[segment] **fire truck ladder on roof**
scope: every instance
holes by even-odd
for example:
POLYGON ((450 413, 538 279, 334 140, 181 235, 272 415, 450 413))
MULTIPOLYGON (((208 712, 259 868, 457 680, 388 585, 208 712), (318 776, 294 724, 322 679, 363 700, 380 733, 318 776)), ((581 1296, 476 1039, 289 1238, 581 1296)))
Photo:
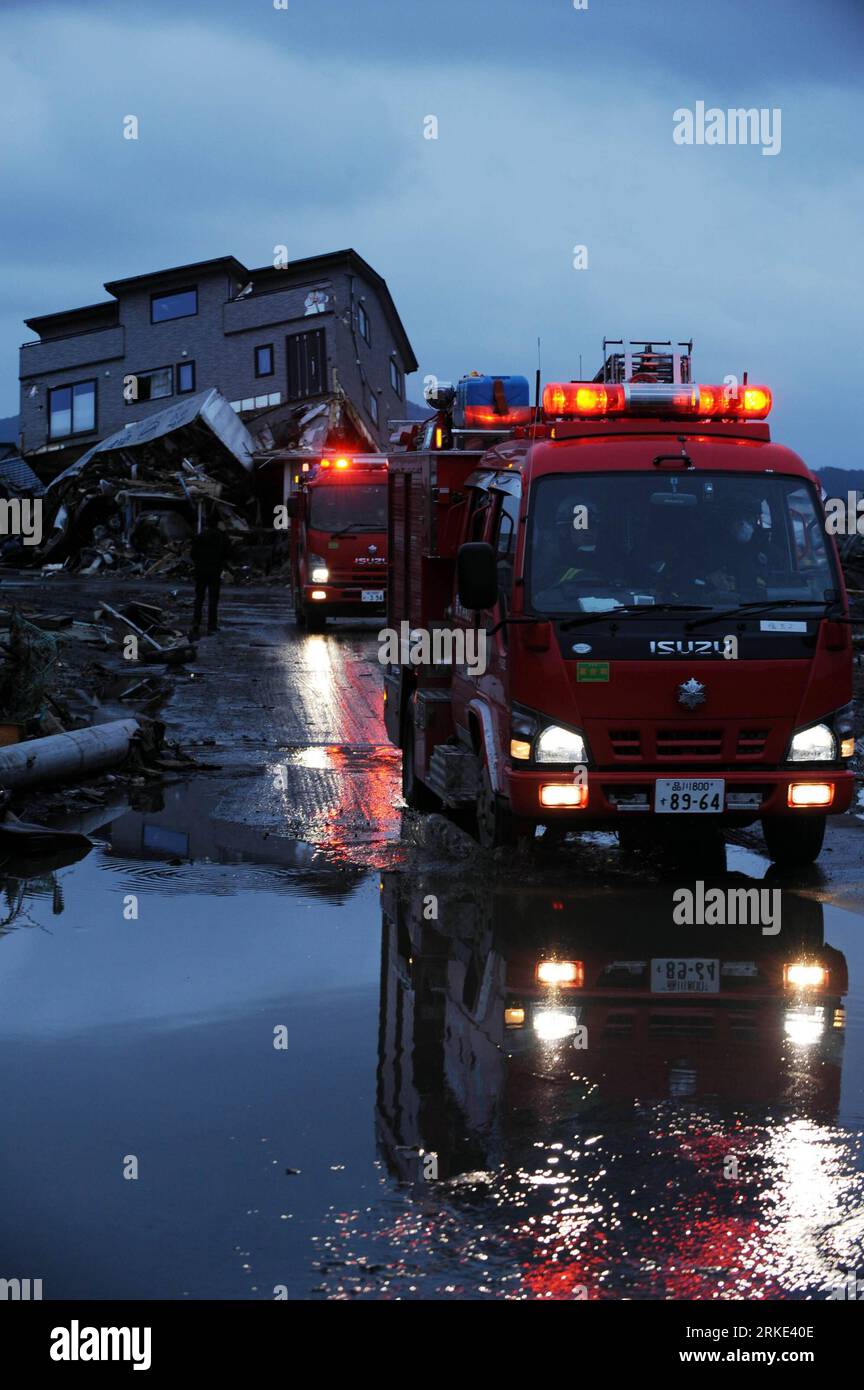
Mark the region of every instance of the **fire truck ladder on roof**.
POLYGON ((642 380, 670 384, 689 384, 691 379, 692 340, 679 342, 673 346, 671 340, 614 340, 603 338, 603 366, 594 378, 595 382, 622 383, 642 380), (622 350, 609 352, 610 347, 622 350))

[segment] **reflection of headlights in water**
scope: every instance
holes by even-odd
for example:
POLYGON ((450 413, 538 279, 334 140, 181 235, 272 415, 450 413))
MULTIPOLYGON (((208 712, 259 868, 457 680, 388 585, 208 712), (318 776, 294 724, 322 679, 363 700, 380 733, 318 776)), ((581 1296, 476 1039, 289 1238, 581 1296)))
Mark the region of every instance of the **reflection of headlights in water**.
POLYGON ((330 751, 327 747, 319 746, 313 746, 296 751, 290 758, 292 765, 319 770, 330 769, 333 765, 330 751))
POLYGON ((784 968, 784 977, 787 985, 801 989, 822 987, 827 981, 827 971, 820 964, 803 961, 788 963, 784 968))
POLYGON ((794 1008, 786 1011, 784 1019, 784 1033, 794 1045, 804 1047, 812 1046, 821 1039, 824 1029, 824 1007, 814 1006, 810 1008, 794 1008))
POLYGON ((552 1008, 535 1010, 532 1021, 534 1030, 538 1038, 543 1041, 553 1041, 562 1039, 576 1032, 578 1025, 578 1017, 575 1011, 552 1008))
POLYGON ((550 986, 569 985, 582 985, 584 972, 582 962, 549 959, 538 962, 536 969, 536 976, 539 983, 550 986))

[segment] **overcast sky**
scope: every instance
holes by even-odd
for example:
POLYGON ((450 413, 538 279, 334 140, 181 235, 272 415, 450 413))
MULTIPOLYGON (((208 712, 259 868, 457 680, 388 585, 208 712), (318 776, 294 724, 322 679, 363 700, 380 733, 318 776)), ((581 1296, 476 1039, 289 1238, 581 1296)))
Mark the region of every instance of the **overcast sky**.
POLYGON ((29 336, 23 317, 104 300, 104 280, 229 253, 250 266, 270 263, 277 243, 297 257, 353 246, 387 279, 421 365, 408 394, 420 400, 424 372, 452 378, 471 370, 534 373, 539 335, 545 381, 595 372, 603 336, 694 337, 696 378, 708 382, 745 369, 775 390, 774 433, 815 465, 864 466, 857 421, 860 387, 864 2, 851 0, 589 0, 585 10, 566 0, 294 0, 278 11, 271 0, 39 0, 0 0, 0 186, 5 294, 0 302, 0 416, 17 411, 18 345, 29 336), (758 146, 678 145, 673 140, 675 110, 705 106, 781 109, 781 152, 766 157, 758 146), (122 138, 127 114, 141 122, 138 141, 122 138), (587 246, 588 269, 572 268, 576 245, 587 246), (438 139, 423 139, 427 116, 437 117, 438 139))

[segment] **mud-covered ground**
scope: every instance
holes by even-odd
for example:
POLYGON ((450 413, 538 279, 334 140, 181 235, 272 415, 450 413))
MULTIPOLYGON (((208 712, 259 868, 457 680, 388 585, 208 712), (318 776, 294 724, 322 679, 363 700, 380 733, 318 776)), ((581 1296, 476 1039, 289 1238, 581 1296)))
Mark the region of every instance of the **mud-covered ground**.
MULTIPOLYGON (((401 807, 398 756, 384 738, 374 624, 298 633, 280 590, 228 591, 219 635, 203 639, 161 711, 168 733, 206 769, 130 786, 101 779, 96 802, 67 791, 67 820, 91 834, 95 848, 75 864, 5 862, 0 934, 4 1207, 0 1227, 7 1276, 42 1277, 45 1298, 516 1298, 822 1298, 838 1279, 864 1272, 864 882, 860 813, 833 818, 818 866, 783 877, 766 862, 756 832, 691 864, 620 853, 614 836, 600 835, 521 859, 480 854, 467 836, 438 816, 419 820, 401 807), (707 883, 781 893, 779 930, 673 924, 672 891, 700 875, 707 883), (720 984, 713 994, 669 998, 646 986, 659 963, 697 960, 720 984), (537 962, 576 959, 591 989, 583 997, 537 986, 537 962), (790 994, 783 969, 798 960, 819 961, 826 972, 818 997, 790 994)), ((64 612, 124 587, 66 580, 21 585, 64 612)), ((135 586, 135 597, 159 603, 169 586, 135 586)), ((61 796, 43 807, 63 819, 61 796)), ((184 626, 184 593, 171 602, 184 626)))

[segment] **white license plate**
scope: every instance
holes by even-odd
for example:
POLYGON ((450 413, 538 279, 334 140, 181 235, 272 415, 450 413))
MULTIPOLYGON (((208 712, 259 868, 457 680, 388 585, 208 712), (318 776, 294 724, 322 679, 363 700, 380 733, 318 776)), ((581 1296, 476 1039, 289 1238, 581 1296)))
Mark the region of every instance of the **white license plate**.
POLYGON ((706 814, 721 813, 724 809, 725 787, 724 779, 658 779, 656 783, 654 809, 656 813, 702 813, 706 814))
POLYGON ((714 994, 719 992, 719 960, 706 958, 653 958, 651 962, 651 993, 673 994, 684 993, 714 994))
POLYGON ((384 599, 384 590, 361 590, 361 600, 365 603, 383 603, 384 599))

